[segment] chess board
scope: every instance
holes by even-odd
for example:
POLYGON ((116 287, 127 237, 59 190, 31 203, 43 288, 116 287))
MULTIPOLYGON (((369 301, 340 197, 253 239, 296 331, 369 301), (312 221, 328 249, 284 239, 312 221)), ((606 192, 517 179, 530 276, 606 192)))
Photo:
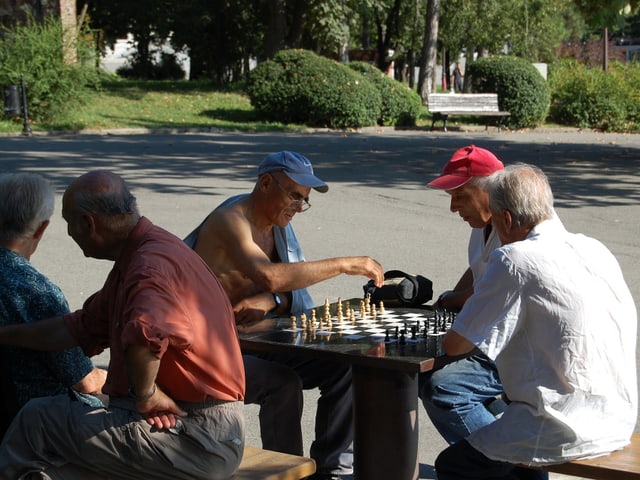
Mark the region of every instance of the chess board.
POLYGON ((313 309, 307 314, 291 317, 289 327, 282 330, 300 337, 299 341, 308 343, 317 342, 361 343, 366 342, 373 344, 383 342, 388 346, 396 346, 411 345, 434 357, 444 355, 443 346, 444 337, 455 319, 455 313, 434 310, 429 307, 423 309, 387 308, 381 305, 372 306, 364 299, 354 306, 352 300, 346 304, 340 301, 313 309))

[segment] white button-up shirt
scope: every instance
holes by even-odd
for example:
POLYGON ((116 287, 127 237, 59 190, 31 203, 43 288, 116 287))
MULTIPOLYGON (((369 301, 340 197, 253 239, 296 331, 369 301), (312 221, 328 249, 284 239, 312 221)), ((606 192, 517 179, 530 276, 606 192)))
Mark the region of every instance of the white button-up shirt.
POLYGON ((525 240, 500 247, 491 254, 485 274, 475 285, 475 293, 467 302, 451 328, 473 343, 496 363, 505 392, 512 402, 500 418, 470 435, 468 439, 472 446, 491 459, 522 464, 558 463, 569 459, 600 455, 624 447, 628 442, 636 424, 637 403, 636 360, 635 356, 637 311, 617 261, 603 244, 586 236, 567 232, 559 221, 546 221, 535 227, 525 240))

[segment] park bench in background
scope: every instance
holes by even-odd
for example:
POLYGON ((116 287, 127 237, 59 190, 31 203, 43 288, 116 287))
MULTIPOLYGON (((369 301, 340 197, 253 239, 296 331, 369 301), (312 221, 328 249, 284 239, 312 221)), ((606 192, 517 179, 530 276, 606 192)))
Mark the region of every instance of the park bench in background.
POLYGON ((427 99, 428 109, 432 116, 432 124, 431 129, 433 130, 436 121, 443 120, 443 130, 447 132, 446 123, 449 115, 482 116, 487 117, 486 130, 491 121, 495 121, 499 130, 502 127, 501 122, 503 118, 510 115, 510 112, 504 111, 500 111, 498 104, 498 98, 497 94, 488 93, 476 94, 445 94, 429 94, 427 99))
POLYGON ((315 461, 310 458, 287 454, 246 446, 244 452, 241 464, 236 472, 229 480, 298 480, 303 479, 315 473, 316 469, 315 461))
POLYGON ((634 434, 631 439, 631 443, 623 449, 604 456, 582 460, 577 460, 555 465, 544 466, 541 470, 567 475, 584 478, 602 480, 636 480, 640 479, 640 435, 634 434))

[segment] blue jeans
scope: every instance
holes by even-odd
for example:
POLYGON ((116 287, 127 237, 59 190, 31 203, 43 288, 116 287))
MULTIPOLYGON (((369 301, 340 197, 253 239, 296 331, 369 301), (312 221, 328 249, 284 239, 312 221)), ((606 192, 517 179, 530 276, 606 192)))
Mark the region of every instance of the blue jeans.
POLYGON ((463 440, 447 448, 436 458, 435 467, 438 480, 548 480, 548 473, 489 459, 470 445, 467 441, 463 440))
POLYGON ((473 355, 448 364, 440 369, 419 375, 419 395, 432 423, 446 441, 451 444, 466 438, 468 434, 494 421, 496 416, 486 407, 498 396, 504 392, 494 362, 483 355, 473 355))

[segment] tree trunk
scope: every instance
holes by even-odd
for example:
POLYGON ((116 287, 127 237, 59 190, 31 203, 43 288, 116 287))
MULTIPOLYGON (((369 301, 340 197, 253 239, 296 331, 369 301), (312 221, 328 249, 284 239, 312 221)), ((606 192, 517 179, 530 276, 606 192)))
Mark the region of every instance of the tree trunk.
MULTIPOLYGON (((306 20, 308 5, 306 0, 297 0, 294 5, 293 12, 291 19, 291 24, 289 27, 289 31, 286 38, 286 48, 301 48, 305 29, 306 20)), ((286 31, 286 24, 285 29, 286 31)))
POLYGON ((605 27, 603 33, 603 70, 606 72, 608 69, 608 29, 609 28, 605 27))
POLYGON ((399 16, 401 0, 394 0, 392 7, 388 11, 386 19, 382 19, 376 14, 375 20, 378 40, 377 44, 378 58, 378 66, 382 71, 386 71, 394 59, 392 56, 389 56, 389 52, 392 47, 392 41, 398 38, 399 32, 399 16))
POLYGON ((427 5, 423 45, 420 62, 420 70, 418 86, 418 91, 423 100, 426 101, 428 94, 435 91, 435 77, 437 58, 437 44, 439 20, 440 8, 440 0, 428 0, 427 5))
POLYGON ((134 64, 132 65, 135 71, 136 63, 137 65, 139 77, 143 79, 150 79, 151 65, 152 64, 150 47, 151 35, 148 28, 143 31, 133 33, 136 51, 134 58, 134 64))
POLYGON ((268 5, 268 24, 265 35, 264 42, 264 54, 267 59, 272 57, 283 47, 286 34, 286 6, 284 0, 269 0, 268 5))
POLYGON ((56 12, 59 16, 63 30, 63 41, 64 59, 67 64, 76 64, 78 60, 77 43, 77 19, 76 0, 60 0, 58 4, 59 6, 59 12, 56 12))

